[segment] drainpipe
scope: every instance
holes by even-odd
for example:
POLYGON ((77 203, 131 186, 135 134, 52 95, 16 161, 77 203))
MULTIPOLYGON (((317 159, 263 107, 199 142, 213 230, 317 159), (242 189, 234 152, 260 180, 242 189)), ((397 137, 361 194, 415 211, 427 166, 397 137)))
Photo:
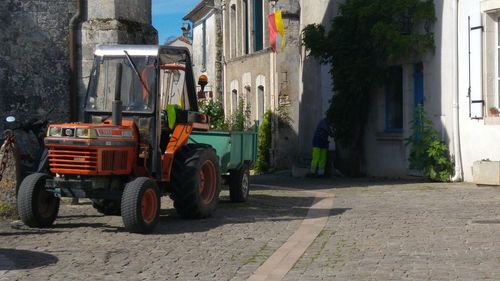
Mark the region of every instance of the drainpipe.
MULTIPOLYGON (((222 66, 222 81, 223 85, 222 90, 223 108, 227 108, 226 107, 228 100, 227 83, 227 74, 226 50, 227 52, 226 33, 227 33, 225 25, 227 21, 224 21, 224 17, 226 16, 226 1, 222 0, 221 3, 222 15, 221 19, 222 29, 222 44, 223 42, 222 51, 222 56, 221 60, 222 66)), ((227 118, 229 117, 229 112, 226 110, 224 110, 224 117, 227 118)))
POLYGON ((219 86, 217 87, 221 90, 221 94, 216 96, 218 101, 222 103, 224 108, 225 106, 225 91, 226 87, 225 78, 225 63, 226 65, 225 58, 225 52, 226 48, 225 43, 226 40, 225 35, 225 24, 224 20, 225 12, 225 6, 226 4, 224 0, 220 1, 220 9, 218 6, 216 10, 215 10, 218 16, 220 16, 221 31, 222 35, 219 36, 221 36, 222 44, 223 45, 218 48, 222 48, 221 53, 220 61, 221 73, 220 77, 217 82, 219 86))
POLYGON ((70 106, 70 120, 74 122, 78 121, 79 114, 78 103, 79 96, 78 95, 78 82, 77 61, 77 29, 82 20, 83 0, 76 0, 76 6, 77 10, 71 19, 69 23, 69 44, 68 48, 69 54, 70 80, 69 104, 70 106))
POLYGON ((455 76, 456 86, 455 92, 453 96, 453 114, 453 143, 455 158, 454 176, 450 180, 454 182, 463 180, 462 160, 461 156, 460 137, 459 128, 460 130, 459 121, 459 71, 459 6, 460 0, 456 0, 456 44, 455 48, 456 62, 455 76))

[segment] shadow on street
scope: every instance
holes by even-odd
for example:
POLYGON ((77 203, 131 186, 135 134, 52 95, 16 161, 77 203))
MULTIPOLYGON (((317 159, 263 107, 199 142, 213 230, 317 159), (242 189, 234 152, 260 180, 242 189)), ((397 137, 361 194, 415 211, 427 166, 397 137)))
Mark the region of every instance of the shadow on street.
POLYGON ((305 177, 301 178, 297 178, 293 177, 286 172, 279 172, 281 173, 272 174, 256 175, 251 177, 251 183, 256 186, 252 189, 257 190, 263 187, 267 190, 267 186, 273 186, 285 188, 292 188, 308 190, 315 190, 337 188, 364 188, 379 185, 400 185, 422 183, 430 182, 422 178, 408 179, 391 179, 367 177, 354 178, 338 177, 310 178, 305 177))
POLYGON ((0 270, 30 269, 49 265, 54 264, 58 262, 58 258, 53 255, 41 252, 25 250, 11 249, 4 249, 0 248, 0 261, 3 260, 3 262, 0 262, 0 270))

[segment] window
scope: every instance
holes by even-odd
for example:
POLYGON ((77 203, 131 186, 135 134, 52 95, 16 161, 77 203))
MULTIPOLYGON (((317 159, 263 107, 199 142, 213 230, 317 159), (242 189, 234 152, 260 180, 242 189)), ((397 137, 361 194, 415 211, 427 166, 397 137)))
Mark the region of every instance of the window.
POLYGON ((255 82, 256 87, 257 85, 256 92, 256 102, 255 100, 256 108, 256 119, 262 122, 264 114, 266 108, 266 104, 268 104, 268 100, 266 101, 266 95, 265 91, 266 79, 264 75, 257 75, 255 82))
POLYGON ((413 65, 413 76, 414 82, 413 80, 414 92, 414 107, 416 107, 419 105, 423 105, 424 103, 424 91, 423 70, 423 64, 424 63, 420 62, 418 63, 413 65))
POLYGON ((258 51, 263 49, 263 36, 264 32, 263 27, 263 0, 255 0, 254 3, 254 51, 258 51))
POLYGON ((237 29, 236 22, 237 24, 236 15, 236 6, 237 5, 233 4, 230 9, 230 57, 232 58, 236 57, 237 33, 237 29))
POLYGON ((385 132, 398 132, 402 131, 403 127, 403 99, 402 66, 395 66, 390 68, 389 73, 389 78, 386 84, 385 91, 385 132))
POLYGON ((231 99, 231 113, 234 114, 235 114, 238 108, 238 91, 235 89, 232 90, 231 99))
POLYGON ((470 73, 471 79, 471 92, 470 96, 471 110, 471 118, 493 117, 498 115, 492 109, 500 107, 500 14, 500 2, 496 1, 481 1, 481 7, 483 14, 471 14, 469 18, 470 24, 470 57, 471 69, 470 73), (484 27, 484 32, 479 27, 484 27))
POLYGON ((156 90, 155 86, 156 76, 156 61, 146 59, 142 57, 132 57, 130 59, 132 63, 124 57, 106 57, 102 59, 97 58, 96 64, 97 68, 92 72, 90 85, 91 89, 89 92, 91 95, 87 97, 86 108, 87 111, 102 111, 111 112, 118 80, 116 78, 118 67, 122 69, 120 88, 120 97, 123 104, 123 111, 138 112, 151 112, 154 104, 153 98, 156 90))
POLYGON ((264 113, 264 86, 260 85, 259 87, 258 85, 257 100, 257 115, 258 113, 257 119, 262 122, 264 113))
POLYGON ((244 9, 243 13, 244 13, 243 17, 244 21, 244 37, 245 35, 244 42, 244 48, 243 52, 244 54, 248 54, 249 52, 249 7, 248 0, 244 0, 244 9))

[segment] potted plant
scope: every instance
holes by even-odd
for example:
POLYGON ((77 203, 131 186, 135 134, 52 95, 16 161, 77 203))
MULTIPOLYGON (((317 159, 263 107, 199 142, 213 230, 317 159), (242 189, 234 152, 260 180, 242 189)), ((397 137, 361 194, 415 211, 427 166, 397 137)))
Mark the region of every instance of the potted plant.
POLYGON ((490 114, 491 116, 495 116, 498 117, 499 115, 499 109, 497 107, 493 106, 492 105, 489 109, 490 114))

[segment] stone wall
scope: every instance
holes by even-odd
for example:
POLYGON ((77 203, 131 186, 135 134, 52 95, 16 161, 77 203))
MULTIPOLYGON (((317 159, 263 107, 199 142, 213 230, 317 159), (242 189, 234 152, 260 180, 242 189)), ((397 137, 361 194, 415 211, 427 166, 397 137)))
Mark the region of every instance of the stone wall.
POLYGON ((54 109, 50 117, 61 120, 66 120, 69 116, 69 79, 68 46, 69 21, 76 9, 75 1, 61 0, 1 0, 0 5, 0 126, 0 134, 3 130, 5 125, 5 117, 9 115, 16 115, 18 120, 23 121, 30 117, 38 117, 46 114, 49 109, 54 109))
MULTIPOLYGON (((50 119, 61 122, 69 120, 69 83, 70 79, 69 68, 68 40, 70 19, 76 13, 76 1, 60 0, 1 0, 0 5, 0 44, 0 135, 6 125, 5 116, 15 115, 22 123, 33 117, 43 117, 53 108, 50 119)), ((98 43, 119 44, 157 44, 157 32, 151 25, 151 0, 89 0, 84 2, 83 21, 80 26, 81 30, 78 41, 81 45, 78 56, 81 60, 80 66, 79 105, 82 106, 91 65, 94 47, 98 43)))
POLYGON ((298 145, 299 141, 300 102, 301 84, 300 85, 301 48, 300 11, 300 6, 298 1, 292 0, 278 2, 276 8, 281 10, 285 31, 286 42, 283 50, 278 50, 277 56, 278 88, 277 114, 279 117, 278 127, 280 132, 275 136, 277 142, 275 155, 277 168, 290 168, 300 153, 298 145))

